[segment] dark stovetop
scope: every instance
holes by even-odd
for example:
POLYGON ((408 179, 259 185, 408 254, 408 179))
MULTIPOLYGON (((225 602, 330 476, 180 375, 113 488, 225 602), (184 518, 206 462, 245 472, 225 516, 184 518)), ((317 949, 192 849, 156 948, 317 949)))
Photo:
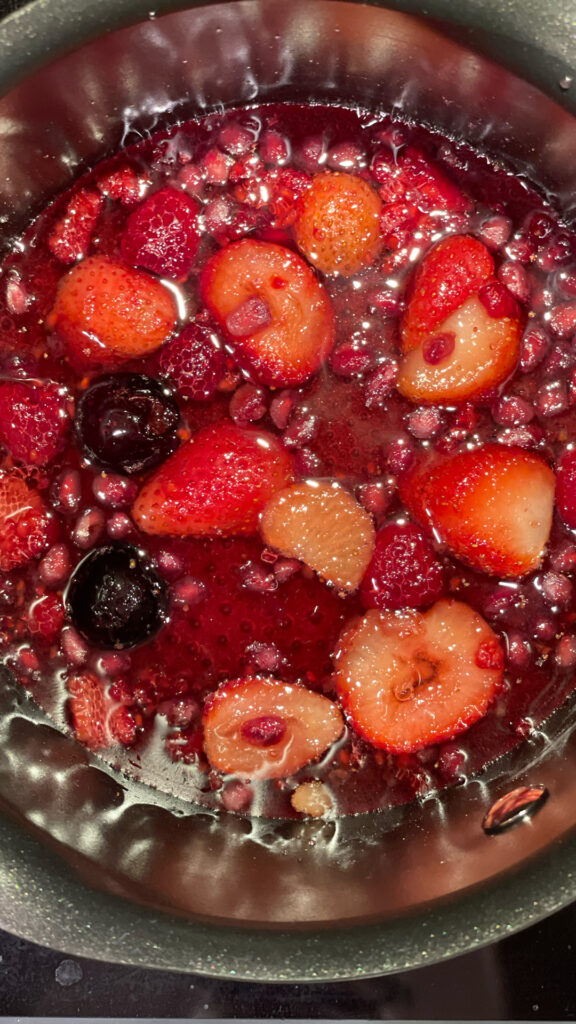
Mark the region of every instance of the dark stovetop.
MULTIPOLYGON (((240 983, 108 964, 66 956, 0 932, 0 1015, 13 1016, 229 1018, 374 1019, 576 1020, 576 904, 524 932, 486 949, 439 965, 377 979, 327 985, 281 985, 240 983)), ((19 7, 26 0, 0 0, 0 18, 19 7)))

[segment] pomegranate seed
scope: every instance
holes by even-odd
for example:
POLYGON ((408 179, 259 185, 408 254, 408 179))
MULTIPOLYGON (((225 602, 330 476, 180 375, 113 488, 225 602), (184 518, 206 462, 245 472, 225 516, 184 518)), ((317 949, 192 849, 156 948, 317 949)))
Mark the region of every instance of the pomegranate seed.
POLYGON ((536 394, 535 401, 536 409, 540 416, 547 418, 553 417, 563 412, 568 408, 569 400, 568 389, 564 380, 557 380, 546 384, 541 387, 536 394))
POLYGON ((234 393, 230 402, 229 410, 231 418, 238 424, 243 425, 260 420, 265 414, 267 410, 266 393, 263 388, 248 383, 243 385, 234 393))
POLYGON ((565 302, 553 308, 548 316, 548 324, 551 331, 559 337, 564 338, 570 336, 576 332, 576 302, 565 302))
POLYGON ((366 407, 370 409, 379 407, 390 394, 395 386, 398 374, 398 366, 395 360, 388 359, 377 367, 370 375, 366 382, 364 389, 364 399, 366 407))
POLYGON ((319 477, 324 475, 323 465, 321 460, 317 454, 307 447, 304 447, 296 451, 295 460, 295 469, 296 475, 303 478, 308 477, 319 477))
MULTIPOLYGON (((498 278, 500 282, 512 297, 522 303, 527 303, 530 297, 530 283, 528 275, 525 269, 519 264, 512 261, 505 261, 500 267, 498 271, 498 278)), ((501 314, 504 315, 514 315, 512 314, 501 314)))
POLYGON ((525 226, 525 230, 529 236, 538 242, 546 241, 552 234, 556 225, 552 217, 544 211, 536 211, 528 216, 525 226))
POLYGON ((508 243, 505 248, 506 255, 512 260, 525 264, 529 263, 535 256, 537 247, 534 241, 516 234, 508 243))
POLYGON ((191 697, 171 700, 163 704, 159 707, 159 713, 165 716, 169 725, 174 728, 183 729, 187 728, 199 717, 201 709, 198 701, 191 697))
POLYGON ((523 637, 520 633, 509 633, 507 639, 507 660, 510 666, 518 670, 524 670, 529 667, 532 657, 532 649, 529 641, 523 637))
POLYGON ((486 596, 483 602, 483 612, 486 617, 491 618, 495 618, 506 613, 515 602, 515 594, 507 589, 496 589, 486 596))
POLYGON ((576 271, 562 271, 557 276, 556 283, 559 291, 565 296, 571 298, 576 298, 576 271))
POLYGON ((573 260, 574 256, 574 243, 572 237, 566 232, 558 232, 546 248, 536 256, 535 262, 538 267, 545 272, 553 271, 556 267, 561 266, 573 260))
POLYGON ((296 399, 296 395, 292 392, 288 391, 282 391, 272 399, 270 407, 270 416, 274 424, 279 430, 283 431, 286 427, 296 399))
POLYGON ((288 140, 280 133, 273 130, 267 130, 262 133, 259 143, 259 150, 261 158, 265 163, 276 166, 286 163, 290 155, 290 146, 288 140))
POLYGON ((486 219, 482 224, 478 232, 478 236, 485 245, 490 249, 495 251, 502 248, 509 240, 512 228, 512 223, 509 218, 501 215, 495 215, 486 219))
POLYGON ((534 635, 536 639, 546 643, 551 641, 554 637, 556 633, 556 626, 553 620, 544 618, 537 620, 534 627, 534 635))
POLYGON ((542 429, 536 424, 532 423, 527 425, 505 429, 499 432, 496 439, 499 443, 510 446, 517 446, 526 449, 538 446, 542 440, 544 433, 542 429))
POLYGON ((76 523, 73 533, 73 539, 76 546, 83 550, 87 550, 94 546, 100 538, 105 528, 105 520, 103 512, 97 508, 89 508, 79 518, 76 523))
POLYGON ((130 517, 126 513, 118 512, 112 515, 108 521, 106 529, 108 534, 112 539, 119 540, 124 539, 130 535, 134 529, 134 525, 130 517))
POLYGON ((559 573, 551 572, 546 572, 541 581, 542 593, 547 603, 551 605, 567 606, 571 601, 573 589, 571 581, 565 576, 559 573))
POLYGON ((576 571, 576 545, 570 543, 566 543, 560 548, 553 552, 551 556, 551 565, 553 570, 557 572, 572 572, 576 571))
POLYGON ((193 607, 205 599, 207 595, 207 588, 204 582, 191 576, 183 576, 174 584, 173 591, 173 599, 187 608, 193 607))
POLYGON ((531 372, 534 368, 540 364, 547 354, 550 347, 551 342, 549 337, 545 330, 537 323, 527 328, 522 339, 520 353, 520 368, 524 373, 531 372))
POLYGON ((291 416, 288 426, 283 435, 283 441, 285 446, 290 449, 295 449, 304 447, 313 438, 316 431, 317 423, 317 417, 304 407, 295 410, 291 416))
POLYGON ((560 639, 556 647, 554 658, 556 663, 560 668, 565 669, 573 668, 576 664, 576 637, 572 635, 566 635, 560 639))
POLYGON ((78 471, 74 470, 69 470, 61 474, 56 480, 52 489, 52 503, 63 515, 72 515, 77 513, 80 507, 82 499, 82 488, 80 475, 78 471))
POLYGON ((105 677, 114 678, 128 671, 130 667, 130 658, 127 654, 117 651, 111 651, 103 654, 98 657, 95 665, 97 673, 105 677))
POLYGON ((23 647, 18 652, 18 658, 20 670, 26 674, 30 674, 36 672, 40 666, 39 660, 35 652, 31 648, 23 647))
POLYGON ((6 302, 9 312, 14 315, 21 315, 26 312, 30 301, 30 297, 20 279, 16 276, 12 276, 7 280, 6 291, 6 302))
POLYGON ((333 147, 328 151, 327 158, 327 165, 332 169, 338 171, 346 171, 355 170, 365 165, 365 153, 359 146, 351 142, 345 142, 333 147))
POLYGON ((407 438, 396 438, 390 445, 387 457, 387 461, 390 472, 396 476, 400 476, 410 468, 414 460, 414 450, 410 442, 407 438))
POLYGON ((49 587, 62 587, 70 575, 71 565, 70 557, 68 549, 66 545, 62 543, 57 543, 51 547, 39 564, 39 575, 43 583, 49 587))
POLYGON ((298 147, 295 153, 295 163, 310 173, 316 171, 325 163, 326 157, 326 152, 324 140, 321 136, 316 136, 307 139, 298 147))
POLYGON ((270 672, 274 672, 279 670, 283 663, 283 657, 281 652, 275 644, 268 643, 254 642, 246 650, 246 654, 259 670, 270 672))
POLYGON ((237 812, 245 809, 250 806, 253 798, 253 792, 248 784, 235 780, 226 784, 221 793, 221 802, 225 810, 232 812, 237 812))
POLYGON ((446 781, 456 781, 460 779, 464 779, 463 769, 467 759, 466 755, 462 750, 452 747, 447 747, 443 749, 438 758, 436 764, 438 770, 446 781))
POLYGON ((440 410, 433 407, 423 407, 415 410, 409 415, 407 428, 412 435, 420 440, 430 439, 436 435, 443 425, 443 418, 440 410))
POLYGON ((254 295, 246 300, 226 317, 225 325, 228 332, 232 337, 241 338, 249 336, 269 326, 272 321, 272 315, 269 305, 259 295, 254 295))
POLYGON ((180 557, 173 553, 168 551, 162 551, 157 554, 156 559, 158 567, 164 576, 168 578, 175 578, 182 574, 184 569, 184 565, 180 557))
POLYGON ((300 571, 302 567, 301 563, 295 559, 280 558, 273 566, 273 572, 279 584, 283 583, 300 571))
POLYGON ((369 309, 378 312, 388 317, 393 317, 397 316, 403 311, 405 303, 404 298, 398 289, 390 288, 382 288, 370 293, 367 300, 369 309))
POLYGON ((358 489, 358 497, 363 506, 367 511, 376 516, 384 516, 387 512, 391 504, 392 498, 392 489, 389 482, 384 480, 380 480, 361 485, 358 489))
POLYGON ((119 475, 103 472, 94 478, 92 485, 92 490, 95 498, 106 507, 115 508, 130 506, 134 501, 138 492, 138 486, 135 481, 119 475))
POLYGON ((485 283, 480 289, 478 293, 478 297, 491 317, 498 319, 503 318, 515 318, 518 314, 516 302, 500 281, 494 279, 485 283))
POLYGON ((74 666, 81 666, 87 661, 89 654, 89 650, 87 645, 78 632, 71 626, 66 626, 62 631, 61 638, 62 650, 67 660, 74 666))
POLYGON ((276 744, 282 740, 286 733, 287 729, 285 720, 279 716, 273 715, 262 715, 243 722, 241 728, 241 735, 248 742, 255 746, 264 747, 268 747, 276 744))
POLYGON ((254 145, 254 137, 252 133, 239 125, 228 125, 219 130, 217 138, 218 143, 224 151, 235 157, 242 156, 251 150, 254 145))
POLYGON ((204 192, 204 183, 201 169, 196 164, 188 163, 186 166, 182 167, 177 176, 177 181, 181 188, 194 198, 202 199, 204 192))
POLYGON ((224 186, 227 183, 229 171, 232 161, 226 155, 216 148, 212 148, 204 155, 201 165, 205 180, 212 185, 224 186))
POLYGON ((571 368, 574 362, 574 353, 571 347, 565 343, 558 343, 552 350, 548 358, 544 367, 544 373, 548 376, 556 376, 571 368))
POLYGON ((450 331, 445 331, 427 339, 423 344, 422 349, 422 354, 425 361, 431 365, 436 365, 448 358, 454 351, 456 339, 454 333, 450 331))
POLYGON ((523 425, 530 422, 533 418, 534 414, 534 410, 531 405, 519 396, 515 395, 509 395, 501 398, 492 413, 494 419, 496 423, 502 426, 516 426, 523 425))
POLYGON ((351 378, 364 375, 372 366, 374 361, 372 353, 365 348, 360 348, 352 343, 344 343, 336 348, 332 353, 330 357, 330 364, 333 371, 336 375, 346 378, 351 378))
POLYGON ((275 591, 278 587, 278 579, 274 573, 266 573, 263 567, 253 562, 250 562, 241 567, 240 573, 242 581, 242 585, 247 589, 261 594, 275 591))
POLYGON ((203 216, 204 224, 206 231, 213 236, 217 236, 223 232, 231 224, 232 208, 229 202, 223 198, 213 199, 205 208, 203 216))

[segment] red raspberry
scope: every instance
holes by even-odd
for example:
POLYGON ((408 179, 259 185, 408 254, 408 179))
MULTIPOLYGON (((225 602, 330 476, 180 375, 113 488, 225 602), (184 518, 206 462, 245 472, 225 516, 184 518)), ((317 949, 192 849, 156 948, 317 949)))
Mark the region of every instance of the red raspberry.
POLYGON ((109 709, 103 688, 95 676, 88 674, 78 674, 69 678, 66 685, 70 695, 69 707, 74 735, 78 741, 93 750, 107 748, 110 744, 110 739, 107 722, 109 709))
POLYGON ((69 425, 64 398, 58 386, 53 383, 33 384, 11 381, 0 382, 0 440, 15 460, 29 466, 36 465, 44 466, 58 454, 64 446, 69 425))
POLYGON ((226 367, 226 357, 218 335, 215 330, 208 325, 194 323, 187 326, 162 349, 160 357, 160 372, 170 378, 182 399, 206 400, 212 397, 225 373, 226 367))
POLYGON ((147 178, 138 174, 130 165, 123 165, 100 176, 96 182, 98 190, 112 200, 118 200, 124 205, 133 205, 139 202, 150 183, 147 178))
POLYGON ((432 604, 440 595, 443 583, 443 572, 442 567, 429 543, 418 528, 410 523, 404 525, 393 523, 384 527, 377 535, 373 556, 364 577, 361 589, 361 598, 365 606, 393 610, 409 607, 417 608, 432 604))
POLYGON ((50 593, 33 602, 30 608, 28 616, 28 627, 30 632, 38 635, 48 641, 53 641, 62 628, 65 616, 61 598, 56 593, 50 593))
POLYGON ((0 570, 5 573, 40 556, 56 539, 57 527, 38 492, 28 486, 18 470, 0 472, 0 570))
POLYGON ((69 200, 62 218, 57 221, 52 230, 48 240, 49 249, 62 263, 71 264, 85 257, 88 253, 92 236, 104 202, 103 196, 98 192, 87 189, 79 189, 69 200))
POLYGON ((171 188, 164 188, 148 197, 130 216, 121 242, 121 251, 124 258, 131 263, 163 276, 182 280, 187 277, 200 240, 197 223, 198 204, 184 192, 171 188))

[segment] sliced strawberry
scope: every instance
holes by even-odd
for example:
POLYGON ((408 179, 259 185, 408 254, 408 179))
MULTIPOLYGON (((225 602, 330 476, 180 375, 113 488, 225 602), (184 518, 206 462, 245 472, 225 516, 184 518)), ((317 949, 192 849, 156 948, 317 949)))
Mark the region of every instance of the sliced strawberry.
POLYGON ((312 263, 324 274, 352 276, 373 263, 382 246, 382 240, 380 232, 381 201, 377 194, 365 180, 352 173, 322 173, 313 177, 310 189, 305 193, 301 201, 299 214, 294 224, 294 233, 297 245, 307 258, 312 263))
POLYGON ((377 533, 373 556, 362 581, 361 596, 364 606, 390 610, 425 607, 437 599, 442 589, 443 579, 443 569, 429 542, 418 527, 409 523, 390 523, 377 533))
POLYGON ((301 384, 317 371, 333 347, 335 335, 333 310, 327 293, 312 271, 301 258, 282 246, 244 238, 225 247, 208 261, 201 278, 201 292, 208 308, 228 334, 239 357, 244 357, 260 382, 271 386, 301 384))
POLYGON ((67 689, 70 695, 69 702, 69 707, 71 722, 75 737, 78 741, 90 749, 95 750, 105 749, 112 743, 108 727, 108 719, 112 703, 107 699, 102 686, 97 679, 92 675, 86 673, 73 676, 67 680, 67 689))
POLYGON ((310 480, 290 487, 275 494, 263 510, 261 521, 261 532, 266 545, 287 557, 301 560, 315 570, 323 579, 342 590, 351 591, 358 587, 371 557, 374 543, 374 529, 371 517, 349 492, 335 483, 331 484, 310 480))
POLYGON ((0 441, 4 444, 12 458, 28 466, 45 466, 64 448, 70 421, 65 408, 65 398, 56 384, 49 382, 36 384, 13 381, 2 381, 0 385, 0 441))
POLYGON ((82 188, 77 190, 68 202, 63 217, 56 222, 50 234, 48 241, 48 246, 51 252, 62 262, 69 264, 77 262, 87 256, 89 250, 91 239, 104 203, 103 196, 99 192, 82 188))
POLYGON ((292 457, 272 434, 255 429, 239 427, 228 421, 222 421, 200 431, 169 458, 144 486, 133 507, 132 514, 137 525, 146 533, 180 536, 206 536, 256 533, 260 512, 276 491, 287 486, 293 479, 292 457))
POLYGON ((38 492, 30 488, 19 471, 15 470, 0 471, 0 571, 7 572, 40 556, 55 540, 57 532, 55 522, 38 492))
POLYGON ((400 486, 401 497, 410 512, 422 525, 427 526, 462 560, 483 571, 504 577, 527 574, 538 566, 550 533, 553 509, 555 480, 553 471, 537 456, 522 449, 487 443, 481 448, 423 462, 407 474, 400 486))
POLYGON ((301 687, 266 677, 253 676, 224 683, 207 703, 204 714, 204 750, 212 766, 224 773, 262 779, 287 777, 323 754, 341 735, 344 729, 343 717, 336 705, 324 696, 301 687))
POLYGON ((466 604, 443 599, 423 614, 413 610, 398 612, 369 611, 364 618, 348 627, 340 639, 335 658, 338 695, 356 730, 373 745, 395 753, 409 753, 462 733, 486 713, 502 682, 504 659, 501 643, 482 617, 466 604), (489 643, 494 656, 487 667, 482 653, 489 643))
POLYGON ((59 287, 54 306, 46 321, 48 328, 55 331, 67 344, 71 355, 79 361, 102 365, 146 355, 162 345, 172 332, 177 320, 177 310, 174 298, 168 289, 148 274, 100 256, 93 256, 83 261, 64 277, 59 287))
POLYGON ((477 293, 480 288, 494 273, 494 261, 487 248, 474 238, 464 235, 452 235, 439 242, 425 257, 418 267, 413 280, 409 302, 402 325, 402 348, 405 353, 419 346, 425 339, 441 329, 440 325, 468 299, 477 293))
POLYGON ((147 197, 129 217, 121 242, 121 253, 128 262, 165 277, 183 280, 188 276, 200 239, 198 227, 198 204, 184 192, 173 188, 165 188, 147 197))
POLYGON ((401 361, 397 386, 400 393, 415 403, 461 402, 478 397, 502 383, 515 370, 519 357, 523 326, 519 317, 494 318, 479 297, 471 296, 416 347, 410 349, 401 361))

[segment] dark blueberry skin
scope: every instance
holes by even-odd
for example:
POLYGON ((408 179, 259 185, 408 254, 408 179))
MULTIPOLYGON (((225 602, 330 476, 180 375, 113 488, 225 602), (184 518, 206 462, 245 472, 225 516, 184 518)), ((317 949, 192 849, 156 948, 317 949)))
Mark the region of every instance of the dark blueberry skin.
POLYGON ((180 420, 178 407, 168 387, 154 378, 141 374, 119 372, 96 378, 77 401, 75 424, 80 446, 87 458, 105 468, 128 474, 140 473, 164 461, 178 446, 178 428, 180 420))
POLYGON ((95 549, 80 562, 71 576, 65 597, 67 613, 78 632, 92 645, 107 650, 134 647, 144 643, 156 634, 168 619, 168 598, 166 584, 157 574, 150 564, 136 548, 128 545, 117 545, 95 549))

